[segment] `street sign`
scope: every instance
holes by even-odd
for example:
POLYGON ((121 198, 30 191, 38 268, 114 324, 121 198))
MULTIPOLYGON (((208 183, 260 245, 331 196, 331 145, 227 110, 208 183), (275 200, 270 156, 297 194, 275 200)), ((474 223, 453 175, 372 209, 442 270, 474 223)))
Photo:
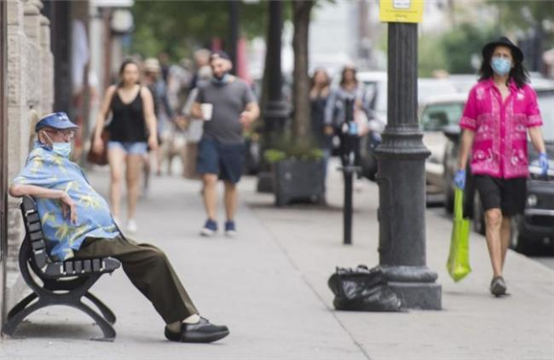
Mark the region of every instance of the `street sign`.
POLYGON ((424 0, 380 0, 380 5, 379 20, 382 22, 390 22, 413 23, 418 23, 422 21, 424 0))

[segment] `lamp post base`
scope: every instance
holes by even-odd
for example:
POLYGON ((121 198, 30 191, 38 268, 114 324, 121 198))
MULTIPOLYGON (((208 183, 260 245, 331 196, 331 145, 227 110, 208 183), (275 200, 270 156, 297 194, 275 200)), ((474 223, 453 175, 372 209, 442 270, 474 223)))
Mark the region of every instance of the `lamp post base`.
POLYGON ((426 266, 381 266, 384 276, 391 288, 402 301, 402 307, 408 309, 435 310, 441 310, 442 306, 441 285, 436 283, 438 277, 437 274, 426 266))
POLYGON ((441 285, 436 283, 411 283, 389 282, 389 285, 392 290, 401 300, 402 304, 402 308, 409 309, 432 310, 442 310, 441 297, 441 285))

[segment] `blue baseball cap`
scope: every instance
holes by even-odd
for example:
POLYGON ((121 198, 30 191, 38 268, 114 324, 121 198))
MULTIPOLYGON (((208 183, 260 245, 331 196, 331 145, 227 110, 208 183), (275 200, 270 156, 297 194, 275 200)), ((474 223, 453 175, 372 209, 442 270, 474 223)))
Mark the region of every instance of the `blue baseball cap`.
POLYGON ((75 129, 80 128, 72 122, 71 122, 69 118, 65 112, 58 112, 49 114, 40 119, 36 124, 35 129, 37 133, 42 129, 48 127, 61 130, 66 129, 75 129))

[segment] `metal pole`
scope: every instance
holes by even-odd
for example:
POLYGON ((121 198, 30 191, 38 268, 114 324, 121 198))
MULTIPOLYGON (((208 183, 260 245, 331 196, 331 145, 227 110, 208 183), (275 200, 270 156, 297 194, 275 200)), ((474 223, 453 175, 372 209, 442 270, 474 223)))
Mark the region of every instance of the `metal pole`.
POLYGON ((379 186, 380 202, 378 215, 380 231, 379 242, 380 266, 393 289, 401 299, 405 308, 441 309, 441 286, 436 283, 437 274, 426 266, 425 241, 425 182, 424 163, 430 153, 423 143, 417 120, 417 24, 399 23, 388 23, 388 124, 383 134, 383 141, 376 150, 379 166, 377 181, 379 186))
POLYGON ((235 0, 229 1, 229 43, 228 47, 229 51, 229 55, 234 66, 231 72, 236 75, 237 61, 237 48, 239 29, 239 1, 235 0))
POLYGON ((342 149, 341 159, 343 167, 342 167, 344 182, 344 197, 343 220, 343 245, 352 245, 353 207, 353 185, 354 175, 358 169, 355 165, 355 151, 357 132, 356 124, 354 121, 354 114, 355 98, 345 100, 344 107, 346 112, 345 117, 345 121, 341 127, 342 136, 341 141, 345 143, 341 145, 342 149))
POLYGON ((344 201, 343 220, 344 232, 343 245, 352 245, 352 223, 353 203, 352 199, 353 195, 353 173, 345 170, 344 175, 344 201))
MULTIPOLYGON (((282 14, 283 10, 283 5, 282 1, 276 0, 269 1, 269 18, 267 42, 268 46, 266 56, 263 84, 264 97, 268 97, 262 101, 263 106, 262 110, 263 124, 263 146, 262 153, 267 149, 272 147, 282 132, 285 122, 289 115, 289 107, 287 103, 283 101, 282 92, 282 76, 281 55, 283 18, 282 14)), ((258 175, 257 192, 273 193, 273 175, 266 166, 258 175)))

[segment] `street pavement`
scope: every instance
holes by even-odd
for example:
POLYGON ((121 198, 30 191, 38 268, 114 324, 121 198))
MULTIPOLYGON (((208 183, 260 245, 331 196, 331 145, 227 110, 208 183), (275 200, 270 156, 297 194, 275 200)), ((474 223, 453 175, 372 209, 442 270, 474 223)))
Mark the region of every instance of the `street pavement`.
MULTIPOLYGON (((134 239, 150 242, 165 250, 202 315, 214 322, 228 325, 232 334, 220 342, 205 345, 170 343, 163 336, 163 322, 149 303, 130 283, 121 270, 101 279, 92 291, 110 306, 118 317, 116 325, 117 337, 113 343, 89 341, 102 333, 84 314, 70 308, 51 307, 34 314, 20 326, 15 339, 6 337, 0 344, 1 359, 41 358, 166 359, 548 359, 554 359, 554 271, 518 253, 509 251, 505 274, 510 296, 498 299, 492 297, 487 290, 492 276, 484 238, 473 233, 470 242, 472 273, 460 283, 454 283, 448 276, 445 266, 449 247, 451 224, 449 219, 436 211, 426 211, 428 266, 437 272, 442 289, 443 311, 410 311, 401 313, 341 312, 332 308, 333 295, 326 285, 336 266, 378 265, 378 225, 377 220, 378 192, 375 184, 363 180, 356 188, 353 239, 353 246, 342 246, 342 182, 333 162, 329 169, 327 206, 300 204, 274 208, 272 195, 255 193, 255 178, 245 178, 240 185, 241 197, 237 221, 239 236, 234 239, 225 238, 221 233, 215 238, 201 238, 198 233, 205 219, 199 183, 177 177, 154 177, 149 193, 139 201, 138 217, 139 230, 134 239)), ((103 195, 107 194, 108 176, 105 168, 89 173, 91 182, 103 195)), ((220 224, 225 220, 221 209, 220 224)))

